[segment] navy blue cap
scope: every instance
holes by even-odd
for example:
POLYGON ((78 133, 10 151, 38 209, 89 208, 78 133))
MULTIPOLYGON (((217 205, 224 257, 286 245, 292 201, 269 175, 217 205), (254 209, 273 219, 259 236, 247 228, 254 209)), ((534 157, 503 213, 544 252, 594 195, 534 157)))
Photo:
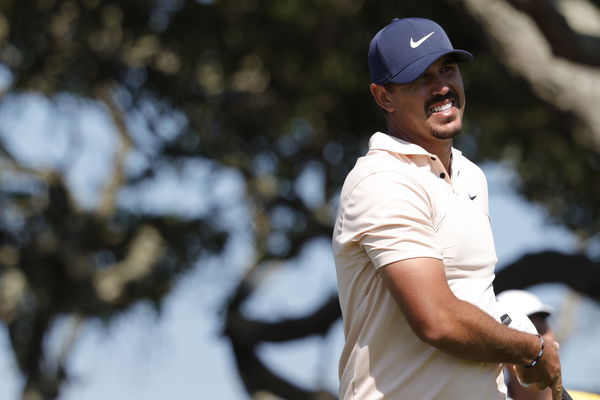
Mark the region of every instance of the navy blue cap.
POLYGON ((433 21, 421 18, 410 18, 400 19, 396 18, 388 25, 379 31, 373 38, 370 44, 368 55, 369 68, 372 82, 377 84, 396 83, 406 83, 411 82, 417 78, 434 62, 440 57, 450 54, 456 55, 457 61, 469 61, 473 58, 472 54, 464 50, 454 49, 447 35, 440 25, 433 21))

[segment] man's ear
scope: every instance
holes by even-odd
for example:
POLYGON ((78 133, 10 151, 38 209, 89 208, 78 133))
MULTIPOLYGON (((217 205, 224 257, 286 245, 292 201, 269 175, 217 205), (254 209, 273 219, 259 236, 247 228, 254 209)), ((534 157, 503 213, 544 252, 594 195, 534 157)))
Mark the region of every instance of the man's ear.
POLYGON ((379 84, 371 83, 370 86, 370 90, 375 101, 381 108, 388 112, 393 112, 395 108, 391 99, 389 93, 384 86, 379 84))

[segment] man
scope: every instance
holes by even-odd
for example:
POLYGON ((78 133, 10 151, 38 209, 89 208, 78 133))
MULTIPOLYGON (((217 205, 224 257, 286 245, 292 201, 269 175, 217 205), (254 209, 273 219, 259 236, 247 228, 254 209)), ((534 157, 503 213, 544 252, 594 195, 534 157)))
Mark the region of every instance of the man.
POLYGON ((340 399, 399 400, 444 399, 479 400, 507 398, 501 363, 515 364, 522 380, 543 388, 559 381, 560 365, 555 345, 543 343, 540 337, 504 327, 495 315, 495 298, 492 286, 496 256, 489 222, 487 185, 483 172, 452 147, 452 139, 461 131, 465 96, 457 62, 471 60, 471 53, 454 49, 443 29, 433 21, 416 18, 396 19, 377 33, 370 44, 368 56, 371 79, 370 91, 376 103, 387 115, 387 133, 376 132, 370 139, 368 153, 359 159, 344 183, 333 236, 333 245, 346 342, 340 360, 340 399))
MULTIPOLYGON (((554 334, 548 323, 548 318, 553 311, 551 307, 542 303, 540 299, 532 293, 522 290, 507 290, 498 294, 497 301, 503 304, 506 309, 511 309, 526 315, 531 321, 537 330, 539 334, 543 336, 546 343, 551 343, 556 341, 554 334)), ((552 395, 550 389, 539 390, 533 387, 526 387, 519 384, 515 371, 511 368, 506 368, 508 394, 511 399, 516 400, 552 400, 552 395)))

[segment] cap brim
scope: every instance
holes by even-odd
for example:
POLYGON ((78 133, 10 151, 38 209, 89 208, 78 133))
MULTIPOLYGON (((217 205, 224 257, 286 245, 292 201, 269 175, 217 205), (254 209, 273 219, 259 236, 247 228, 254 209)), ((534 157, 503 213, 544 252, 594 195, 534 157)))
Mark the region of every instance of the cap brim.
POLYGON ((545 305, 540 306, 542 307, 537 307, 530 310, 529 309, 528 315, 540 314, 543 315, 548 316, 552 314, 553 314, 554 310, 551 306, 545 305))
POLYGON ((539 314, 548 316, 552 314, 554 311, 552 307, 544 304, 530 304, 526 302, 525 303, 521 303, 521 309, 525 314, 530 316, 535 314, 539 314))
POLYGON ((387 83, 395 83, 402 84, 412 82, 425 72, 430 65, 440 58, 449 55, 455 56, 457 62, 465 62, 470 61, 474 58, 472 54, 464 50, 455 49, 453 50, 445 50, 429 54, 415 61, 407 66, 390 79, 387 83))
POLYGON ((538 316, 540 316, 544 318, 548 317, 552 314, 550 312, 546 311, 538 311, 528 314, 529 317, 538 316))

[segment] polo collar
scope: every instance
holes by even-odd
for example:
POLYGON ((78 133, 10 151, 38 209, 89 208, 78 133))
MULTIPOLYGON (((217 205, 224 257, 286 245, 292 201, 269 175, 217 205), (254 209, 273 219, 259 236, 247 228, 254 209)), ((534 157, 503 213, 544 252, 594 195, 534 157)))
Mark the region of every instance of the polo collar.
MULTIPOLYGON (((381 132, 376 132, 371 137, 369 141, 369 150, 382 150, 399 154, 408 155, 420 155, 432 157, 435 155, 428 152, 420 146, 381 132)), ((463 154, 458 150, 453 147, 452 150, 454 161, 457 156, 463 154)))

